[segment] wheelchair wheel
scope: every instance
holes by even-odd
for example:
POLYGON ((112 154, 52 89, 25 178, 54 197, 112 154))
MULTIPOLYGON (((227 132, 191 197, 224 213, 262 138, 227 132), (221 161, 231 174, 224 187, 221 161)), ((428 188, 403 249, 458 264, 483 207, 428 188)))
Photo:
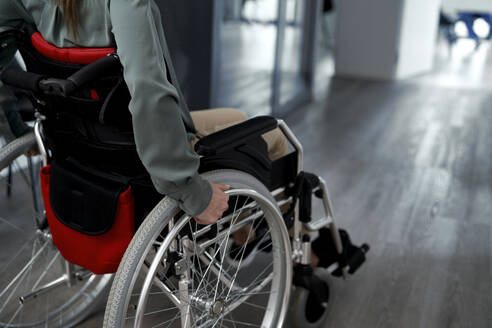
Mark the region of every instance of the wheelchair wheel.
POLYGON ((287 310, 292 276, 290 241, 283 219, 268 190, 257 180, 248 174, 231 170, 218 170, 203 175, 207 180, 231 186, 229 208, 216 224, 206 226, 198 225, 194 219, 180 212, 173 200, 165 198, 155 207, 140 227, 126 252, 117 272, 110 294, 103 327, 281 327, 287 310), (228 246, 234 242, 234 233, 247 231, 246 241, 241 245, 228 246))
MULTIPOLYGON (((290 321, 295 328, 317 328, 322 327, 328 315, 328 310, 329 298, 327 304, 320 304, 313 295, 311 295, 310 291, 302 287, 296 287, 292 297, 289 314, 290 314, 290 321)), ((329 292, 329 286, 328 282, 330 278, 330 274, 326 270, 320 269, 316 269, 315 274, 317 277, 324 281, 326 287, 329 292)))
POLYGON ((23 141, 18 139, 4 148, 0 149, 0 187, 4 188, 8 173, 1 168, 12 167, 12 187, 10 197, 0 195, 0 237, 2 241, 0 255, 0 327, 71 327, 82 320, 103 303, 109 290, 111 275, 97 276, 80 268, 72 268, 70 278, 68 279, 66 264, 51 240, 49 229, 44 222, 44 217, 41 205, 34 205, 36 199, 40 199, 38 180, 31 178, 39 173, 25 169, 23 153, 32 147, 27 137, 23 141))

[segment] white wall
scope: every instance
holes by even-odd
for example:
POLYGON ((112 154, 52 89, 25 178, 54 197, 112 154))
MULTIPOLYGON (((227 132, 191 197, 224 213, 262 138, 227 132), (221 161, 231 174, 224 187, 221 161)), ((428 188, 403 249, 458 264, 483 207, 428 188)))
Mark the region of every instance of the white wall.
POLYGON ((398 51, 399 56, 396 75, 397 78, 405 78, 417 74, 431 70, 433 66, 434 56, 438 29, 439 9, 440 0, 406 0, 404 5, 398 51))
POLYGON ((492 12, 492 0, 442 0, 442 6, 444 10, 449 11, 459 10, 464 11, 492 12))
POLYGON ((344 0, 339 2, 336 35, 335 69, 337 76, 354 76, 381 79, 387 79, 394 76, 397 47, 398 34, 401 6, 401 0, 344 0))
POLYGON ((336 76, 349 76, 385 80, 408 77, 428 71, 432 68, 438 25, 440 0, 345 0, 340 2, 337 24, 335 70, 336 76))

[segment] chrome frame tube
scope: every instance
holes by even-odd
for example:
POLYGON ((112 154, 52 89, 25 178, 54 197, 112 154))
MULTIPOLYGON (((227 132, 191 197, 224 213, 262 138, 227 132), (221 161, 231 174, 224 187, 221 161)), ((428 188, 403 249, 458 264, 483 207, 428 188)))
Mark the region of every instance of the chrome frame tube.
POLYGON ((331 221, 329 225, 330 230, 338 253, 341 254, 343 251, 343 247, 340 235, 338 231, 334 222, 333 206, 330 198, 328 189, 326 183, 324 179, 318 176, 320 182, 320 186, 323 192, 323 202, 325 213, 331 217, 331 221))
POLYGON ((34 172, 34 166, 33 161, 31 157, 28 157, 27 159, 29 174, 31 182, 31 192, 33 200, 34 208, 36 215, 36 222, 38 227, 39 225, 38 219, 40 216, 40 212, 38 195, 37 195, 35 183, 36 179, 34 172))
MULTIPOLYGON (((180 279, 178 283, 180 304, 181 320, 181 324, 182 328, 191 328, 191 321, 190 314, 191 316, 190 306, 189 291, 189 287, 191 283, 190 278, 190 270, 188 267, 184 267, 180 277, 180 279)), ((188 250, 190 246, 190 242, 187 236, 181 240, 180 247, 182 251, 185 259, 189 258, 188 250)))
MULTIPOLYGON (((288 140, 297 152, 297 175, 303 170, 303 149, 302 145, 292 131, 283 120, 279 119, 278 121, 278 126, 288 140)), ((293 228, 294 232, 293 243, 293 260, 297 262, 301 261, 302 253, 301 237, 302 231, 302 225, 299 219, 299 202, 296 203, 294 210, 294 224, 293 228)))
MULTIPOLYGON (((330 231, 336 247, 338 254, 342 254, 343 250, 343 245, 341 239, 340 234, 336 226, 334 218, 334 209, 331 200, 330 196, 325 180, 321 177, 318 176, 320 183, 320 187, 323 193, 323 203, 326 215, 332 218, 331 219, 329 225, 330 231)), ((347 268, 342 268, 342 272, 345 280, 348 276, 348 272, 347 268)))
POLYGON ((46 292, 62 285, 67 282, 68 279, 66 275, 64 275, 48 283, 29 293, 23 296, 19 297, 19 301, 23 304, 28 300, 36 297, 46 292))
POLYGON ((311 241, 306 241, 308 242, 302 242, 302 255, 300 263, 303 265, 310 265, 311 263, 311 241))
POLYGON ((292 145, 293 145, 296 150, 298 154, 298 160, 297 173, 300 173, 303 169, 303 149, 302 145, 296 137, 292 131, 283 120, 279 119, 278 122, 278 126, 292 145))
POLYGON ((76 282, 75 276, 74 273, 75 268, 74 264, 71 263, 62 258, 63 264, 64 262, 65 275, 67 279, 67 283, 68 287, 72 287, 76 282))
MULTIPOLYGON (((166 295, 173 303, 176 307, 180 307, 182 305, 181 304, 178 297, 172 293, 172 292, 167 285, 156 277, 154 277, 153 280, 153 284, 158 288, 163 291, 166 295)), ((145 265, 141 267, 146 275, 148 273, 148 269, 145 265)))
POLYGON ((285 187, 281 187, 277 189, 271 192, 271 193, 273 197, 277 197, 279 195, 283 192, 284 192, 286 188, 285 187))
POLYGON ((37 115, 36 121, 34 127, 34 132, 38 148, 40 152, 41 153, 43 166, 47 166, 48 164, 48 155, 45 147, 44 144, 41 132, 42 122, 43 119, 44 121, 44 117, 40 115, 37 115))
MULTIPOLYGON (((299 202, 296 202, 295 209, 293 241, 293 260, 296 262, 307 262, 307 256, 310 255, 310 242, 309 247, 301 242, 302 234, 302 224, 299 217, 299 202)), ((333 208, 326 183, 323 178, 319 177, 320 183, 320 187, 323 191, 323 203, 325 211, 325 214, 331 218, 329 226, 332 236, 335 242, 336 248, 340 255, 343 251, 343 247, 339 233, 335 223, 333 208)), ((297 152, 297 175, 303 170, 303 158, 304 158, 302 145, 292 131, 283 120, 279 119, 278 121, 278 126, 288 140, 297 152)), ((347 268, 342 268, 344 278, 347 278, 348 274, 347 268)))

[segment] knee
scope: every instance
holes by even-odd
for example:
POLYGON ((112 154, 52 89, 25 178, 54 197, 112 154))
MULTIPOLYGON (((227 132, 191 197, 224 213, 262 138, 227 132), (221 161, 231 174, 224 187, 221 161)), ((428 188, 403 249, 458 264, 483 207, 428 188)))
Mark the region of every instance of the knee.
POLYGON ((248 116, 242 111, 238 109, 230 108, 222 108, 216 110, 221 111, 221 114, 229 118, 230 121, 242 122, 248 119, 248 116))

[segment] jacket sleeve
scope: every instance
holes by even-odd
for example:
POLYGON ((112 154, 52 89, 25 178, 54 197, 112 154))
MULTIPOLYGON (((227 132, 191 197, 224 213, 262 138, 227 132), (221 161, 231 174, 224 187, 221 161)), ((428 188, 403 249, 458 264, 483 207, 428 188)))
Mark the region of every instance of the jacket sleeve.
POLYGON ((144 165, 150 174, 157 190, 177 200, 181 208, 189 215, 198 215, 206 209, 212 197, 211 185, 198 174, 199 156, 191 150, 182 117, 177 91, 167 79, 167 71, 164 56, 165 38, 156 26, 161 23, 158 10, 153 0, 112 0, 109 8, 113 32, 119 54, 124 70, 124 77, 131 95, 131 101, 129 107, 132 117, 137 150, 144 165))

